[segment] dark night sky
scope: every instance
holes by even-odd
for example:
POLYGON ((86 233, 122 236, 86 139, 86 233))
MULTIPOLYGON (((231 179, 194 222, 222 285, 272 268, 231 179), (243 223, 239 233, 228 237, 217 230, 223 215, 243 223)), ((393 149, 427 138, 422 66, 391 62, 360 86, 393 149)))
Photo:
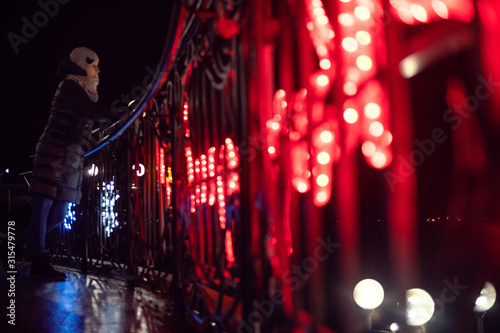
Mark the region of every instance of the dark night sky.
MULTIPOLYGON (((30 157, 34 152, 36 143, 46 124, 50 111, 52 98, 58 83, 55 73, 59 61, 75 47, 86 46, 94 50, 99 55, 101 73, 99 90, 100 98, 99 102, 110 108, 112 102, 123 94, 130 94, 134 87, 141 86, 145 77, 149 75, 147 67, 154 68, 159 62, 163 48, 169 16, 169 2, 162 0, 128 0, 124 1, 112 0, 101 1, 93 0, 59 0, 63 5, 54 0, 29 1, 18 0, 4 3, 1 12, 1 36, 2 72, 0 94, 2 120, 0 124, 0 170, 11 169, 10 181, 18 182, 18 173, 31 170, 32 161, 30 157), (26 43, 19 43, 17 53, 8 37, 11 32, 23 38, 23 27, 26 21, 33 23, 37 18, 39 23, 38 32, 28 31, 25 27, 26 43), (53 11, 52 17, 43 14, 41 3, 53 4, 47 8, 53 11), (57 12, 54 4, 58 4, 57 12)), ((4 174, 4 183, 8 180, 4 174)))

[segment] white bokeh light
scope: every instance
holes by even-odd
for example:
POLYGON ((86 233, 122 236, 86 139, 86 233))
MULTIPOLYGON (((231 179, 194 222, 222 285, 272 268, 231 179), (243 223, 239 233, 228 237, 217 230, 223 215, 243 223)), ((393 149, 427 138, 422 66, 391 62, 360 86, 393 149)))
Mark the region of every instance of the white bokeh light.
POLYGON ((406 316, 407 324, 411 326, 421 326, 428 322, 432 317, 434 313, 435 307, 434 302, 432 298, 424 289, 414 288, 406 291, 406 316))
POLYGON ((354 289, 353 294, 355 302, 363 309, 372 310, 378 307, 382 302, 384 298, 384 290, 380 283, 375 280, 371 279, 364 279, 357 284, 354 289))
POLYGON ((475 312, 482 313, 488 311, 494 304, 496 300, 496 291, 494 287, 490 282, 486 282, 480 293, 480 294, 475 303, 474 310, 475 312))

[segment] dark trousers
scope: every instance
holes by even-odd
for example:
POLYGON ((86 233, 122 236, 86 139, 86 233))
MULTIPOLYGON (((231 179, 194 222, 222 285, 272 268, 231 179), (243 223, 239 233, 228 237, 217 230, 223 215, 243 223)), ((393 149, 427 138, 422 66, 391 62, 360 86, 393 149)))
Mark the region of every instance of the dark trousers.
POLYGON ((20 235, 20 241, 25 244, 31 242, 32 244, 32 251, 35 253, 41 253, 45 252, 45 243, 46 233, 56 228, 59 224, 63 222, 68 210, 68 202, 64 201, 55 201, 46 197, 38 195, 33 196, 33 209, 29 227, 24 233, 20 235))

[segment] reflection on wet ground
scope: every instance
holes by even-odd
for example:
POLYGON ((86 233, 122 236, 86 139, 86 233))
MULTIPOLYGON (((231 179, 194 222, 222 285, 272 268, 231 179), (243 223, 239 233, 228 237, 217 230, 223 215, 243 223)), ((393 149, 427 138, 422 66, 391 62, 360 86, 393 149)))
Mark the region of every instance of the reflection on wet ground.
POLYGON ((4 271, 0 269, 1 302, 2 314, 1 312, 0 332, 106 332, 176 332, 172 327, 172 304, 168 300, 140 287, 128 287, 126 283, 119 280, 80 274, 79 271, 60 267, 55 267, 67 274, 67 280, 60 282, 43 282, 30 280, 29 275, 30 268, 28 263, 24 263, 19 266, 20 275, 16 278, 15 291, 15 326, 8 324, 9 319, 7 306, 12 298, 8 296, 9 285, 4 271))

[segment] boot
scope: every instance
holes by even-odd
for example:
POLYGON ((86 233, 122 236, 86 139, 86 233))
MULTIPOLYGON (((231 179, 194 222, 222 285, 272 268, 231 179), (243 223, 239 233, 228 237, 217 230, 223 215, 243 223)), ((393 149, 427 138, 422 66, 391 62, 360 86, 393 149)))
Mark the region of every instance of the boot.
POLYGON ((31 272, 30 276, 32 279, 36 279, 48 281, 61 281, 66 279, 66 274, 61 272, 56 271, 49 263, 49 253, 42 253, 40 254, 34 254, 32 257, 32 261, 31 272))

